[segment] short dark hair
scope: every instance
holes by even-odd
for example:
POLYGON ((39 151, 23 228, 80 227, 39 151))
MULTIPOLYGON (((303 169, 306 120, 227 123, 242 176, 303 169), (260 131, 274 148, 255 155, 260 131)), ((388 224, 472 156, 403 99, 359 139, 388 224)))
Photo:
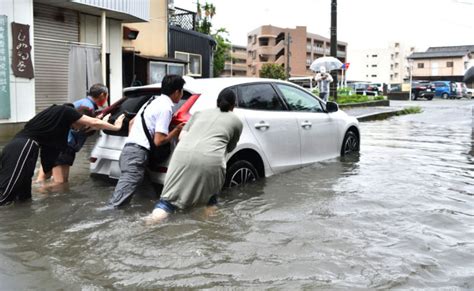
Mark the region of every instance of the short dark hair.
POLYGON ((177 75, 166 75, 163 79, 161 83, 162 88, 161 89, 161 93, 166 95, 169 96, 174 92, 177 90, 182 90, 184 86, 185 82, 185 81, 181 76, 177 75))
POLYGON ((94 98, 98 98, 102 93, 108 94, 108 89, 104 84, 98 83, 91 86, 88 92, 88 95, 94 98))
POLYGON ((236 96, 234 90, 228 88, 224 88, 219 94, 217 100, 217 106, 220 108, 221 112, 227 112, 235 106, 236 100, 236 96))

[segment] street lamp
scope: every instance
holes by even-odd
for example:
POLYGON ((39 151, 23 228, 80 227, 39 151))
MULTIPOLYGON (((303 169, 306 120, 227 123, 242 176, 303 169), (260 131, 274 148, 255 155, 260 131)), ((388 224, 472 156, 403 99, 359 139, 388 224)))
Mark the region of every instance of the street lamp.
POLYGON ((410 87, 409 96, 409 101, 412 101, 412 82, 413 72, 412 74, 413 68, 413 60, 411 59, 408 60, 409 78, 409 83, 410 87))

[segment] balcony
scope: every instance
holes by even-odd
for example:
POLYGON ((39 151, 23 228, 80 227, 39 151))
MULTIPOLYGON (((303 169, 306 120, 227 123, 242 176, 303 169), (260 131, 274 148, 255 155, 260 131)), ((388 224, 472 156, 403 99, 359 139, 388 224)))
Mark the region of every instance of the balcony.
POLYGON ((196 13, 183 9, 179 8, 175 8, 175 9, 170 11, 169 23, 170 25, 179 27, 188 30, 195 30, 196 28, 196 13))

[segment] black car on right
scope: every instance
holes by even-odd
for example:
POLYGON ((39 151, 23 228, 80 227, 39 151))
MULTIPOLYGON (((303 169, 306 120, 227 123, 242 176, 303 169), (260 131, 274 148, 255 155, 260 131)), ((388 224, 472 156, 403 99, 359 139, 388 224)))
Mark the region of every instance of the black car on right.
POLYGON ((435 94, 435 87, 431 82, 427 81, 412 81, 411 89, 412 97, 413 100, 416 100, 421 97, 422 98, 426 98, 427 100, 431 100, 434 98, 435 94))

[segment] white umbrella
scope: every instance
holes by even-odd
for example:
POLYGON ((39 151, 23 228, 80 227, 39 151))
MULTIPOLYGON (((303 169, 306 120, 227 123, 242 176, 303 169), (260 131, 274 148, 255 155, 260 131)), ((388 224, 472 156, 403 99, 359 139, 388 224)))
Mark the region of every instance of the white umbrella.
POLYGON ((315 72, 320 71, 321 67, 325 67, 328 72, 332 70, 336 70, 341 68, 344 64, 339 60, 337 58, 328 56, 329 57, 321 57, 314 60, 310 66, 310 69, 315 72))

